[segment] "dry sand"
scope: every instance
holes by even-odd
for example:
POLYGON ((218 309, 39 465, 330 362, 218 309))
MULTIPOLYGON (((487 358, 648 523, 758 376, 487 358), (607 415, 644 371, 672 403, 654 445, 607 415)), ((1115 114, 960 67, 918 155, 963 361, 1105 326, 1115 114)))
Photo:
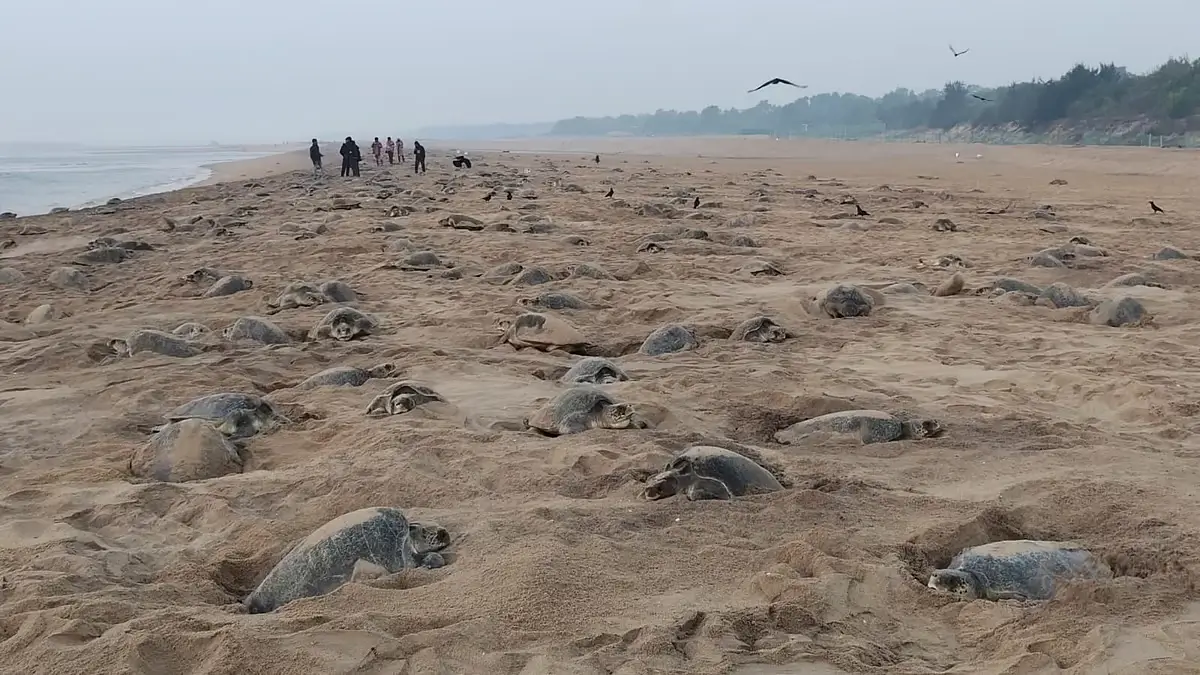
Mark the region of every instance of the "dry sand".
MULTIPOLYGON (((1196 154, 1170 150, 963 146, 715 140, 566 141, 495 144, 498 149, 573 150, 572 154, 544 155, 475 151, 476 169, 456 174, 436 151, 425 177, 365 164, 361 180, 312 180, 301 152, 298 172, 156 195, 86 212, 1 222, 4 314, 0 352, 0 670, 6 673, 567 673, 1200 673, 1197 402, 1200 262, 1149 258, 1162 245, 1200 251, 1196 154), (250 616, 238 604, 292 545, 337 515, 381 504, 447 527, 455 538, 444 569, 407 571, 250 616), (491 422, 520 420, 562 387, 550 379, 577 357, 498 346, 494 322, 524 310, 519 299, 568 290, 596 308, 559 312, 633 376, 609 389, 653 418, 646 430, 595 430, 558 439, 489 428, 491 422), (129 461, 163 413, 194 397, 221 391, 256 392, 308 416, 248 442, 243 473, 176 485, 132 478, 129 461), (1072 585, 1045 604, 953 600, 923 587, 928 573, 966 545, 1013 538, 1073 539, 1104 555, 1118 575, 1110 582, 1072 585), (361 294, 357 306, 382 320, 375 334, 353 342, 303 341, 272 347, 222 341, 219 331, 240 316, 257 314, 290 281, 345 280, 361 294), (639 500, 640 479, 695 441, 750 445, 792 481, 789 490, 731 501, 639 500), (793 421, 852 406, 936 417, 948 428, 941 438, 868 445, 837 439, 787 447, 773 443, 772 432, 793 421), (1000 276, 1073 285, 1096 298, 1132 294, 1156 316, 1146 328, 1113 328, 1078 322, 1080 311, 1028 306, 972 292, 1000 276), (951 272, 926 265, 946 253, 966 259, 966 293, 951 297, 893 294, 866 319, 822 319, 805 312, 804 298, 834 282, 939 284, 951 272), (452 406, 369 419, 364 407, 391 379, 345 388, 293 389, 302 378, 334 365, 370 366, 389 359, 445 396, 452 406), (143 326, 168 330, 188 320, 213 328, 199 356, 107 358, 93 345, 143 326), (702 337, 696 350, 658 357, 630 353, 651 330, 670 322, 691 324, 702 337), (154 244, 120 264, 73 265, 89 240, 111 232, 154 244), (210 299, 179 277, 203 265, 242 274, 255 282, 250 291, 210 299), (1030 267, 1027 257, 1081 234, 1109 253, 1055 269, 1030 267), (797 336, 772 346, 723 339, 737 323, 760 313, 773 317, 797 336), (558 280, 525 288, 475 276, 508 261, 545 267, 558 280), (455 267, 426 273, 381 268, 409 250, 431 249, 455 267), (663 253, 635 253, 643 236, 702 227, 713 241, 668 239, 663 253), (452 212, 510 224, 515 232, 453 230, 437 222, 452 212), (59 266, 79 267, 91 290, 61 290, 48 281, 59 266), (1164 287, 1104 288, 1107 281, 1132 271, 1149 271, 1164 287), (737 271, 756 258, 772 261, 786 274, 768 278, 737 271), (66 316, 27 326, 24 317, 45 302, 66 316), (567 277, 577 262, 598 266, 614 278, 567 277), (853 195, 873 216, 844 218, 843 195, 853 195), (517 188, 517 199, 480 200, 492 186, 517 188), (638 215, 638 206, 673 205, 677 217, 638 215), (166 233, 162 217, 210 219, 166 233), (335 194, 362 202, 357 210, 328 210, 335 194), (737 234, 754 238, 759 249, 726 245, 737 234), (934 232, 939 216, 957 222, 958 232, 934 232), (1030 216, 1041 204, 1054 206, 1054 220, 1030 216), (412 206, 411 216, 387 217, 391 206, 412 206), (1150 197, 1168 210, 1152 218, 1150 197)), ((298 338, 332 306, 281 311, 271 318, 298 338)), ((272 174, 286 166, 280 158, 222 169, 223 177, 272 174)))

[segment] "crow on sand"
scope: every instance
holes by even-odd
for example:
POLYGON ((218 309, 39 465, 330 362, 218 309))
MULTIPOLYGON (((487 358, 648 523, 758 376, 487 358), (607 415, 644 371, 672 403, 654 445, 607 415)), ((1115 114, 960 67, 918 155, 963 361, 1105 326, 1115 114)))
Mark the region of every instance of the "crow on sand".
POLYGON ((747 92, 748 93, 752 93, 770 85, 780 84, 784 84, 799 88, 807 88, 807 85, 798 85, 782 78, 774 78, 747 92))
POLYGON ((506 191, 506 199, 508 200, 512 200, 513 198, 513 194, 511 190, 507 190, 509 191, 506 191))
POLYGON ((699 207, 701 201, 699 197, 697 196, 694 201, 693 204, 693 208, 695 209, 699 207))
POLYGON ((957 57, 967 53, 970 51, 970 47, 960 52, 955 50, 953 46, 949 45, 950 50, 955 57, 957 57))
POLYGON ((605 198, 609 198, 613 197, 614 193, 614 189, 610 187, 610 190, 606 193, 605 198))
POLYGON ((1148 202, 1152 209, 1152 213, 1165 213, 1165 211, 1160 207, 1152 200, 1148 202))
POLYGON ((861 206, 856 203, 856 215, 861 217, 864 216, 870 216, 871 214, 863 209, 861 206))
POLYGON ((598 164, 600 163, 600 159, 598 153, 597 155, 595 155, 594 161, 597 165, 598 164))
POLYGON ((483 196, 483 201, 490 201, 493 197, 495 193, 493 192, 489 192, 484 198, 483 196))

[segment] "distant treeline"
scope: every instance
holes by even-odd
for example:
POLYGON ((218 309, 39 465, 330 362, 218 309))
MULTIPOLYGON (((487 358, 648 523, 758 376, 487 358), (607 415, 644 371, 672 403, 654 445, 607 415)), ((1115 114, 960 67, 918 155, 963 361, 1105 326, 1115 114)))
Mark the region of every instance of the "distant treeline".
POLYGON ((1200 131, 1200 60, 1174 59, 1141 76, 1110 63, 1091 68, 1081 63, 1057 79, 1022 82, 991 89, 955 81, 939 89, 916 92, 902 87, 878 98, 852 94, 828 93, 799 99, 780 107, 764 101, 749 109, 724 109, 712 105, 700 111, 659 110, 654 113, 611 117, 577 117, 556 122, 549 134, 567 136, 741 134, 766 130, 777 136, 858 136, 969 129, 981 130, 1004 128, 1030 135, 1068 129, 1081 143, 1088 127, 1108 129, 1115 142, 1146 134, 1186 137, 1188 131, 1200 131))

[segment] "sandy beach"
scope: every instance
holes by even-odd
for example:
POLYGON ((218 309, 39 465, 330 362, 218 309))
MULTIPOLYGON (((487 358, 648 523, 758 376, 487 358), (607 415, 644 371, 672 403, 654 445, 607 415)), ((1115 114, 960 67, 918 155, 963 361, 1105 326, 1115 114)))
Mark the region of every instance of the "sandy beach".
POLYGON ((1142 148, 1001 147, 722 139, 537 139, 468 146, 475 168, 457 172, 431 142, 426 176, 364 161, 361 179, 337 179, 336 147, 325 145, 327 178, 313 180, 306 151, 214 167, 213 183, 80 212, 0 221, 0 373, 0 673, 152 673, 597 675, 851 673, 1200 673, 1200 471, 1194 387, 1200 387, 1200 312, 1187 300, 1200 284, 1196 153, 1142 148), (299 542, 330 521, 366 507, 390 507, 449 532, 444 567, 359 571, 331 592, 250 614, 243 602, 299 542), (964 600, 926 588, 926 579, 965 547, 1017 538, 1076 542, 1108 566, 1112 579, 1063 582, 1052 601, 964 600), (769 471, 779 489, 727 499, 642 498, 647 481, 689 446, 725 447, 769 471), (629 377, 597 388, 631 409, 644 428, 596 428, 551 438, 524 427, 569 387, 560 378, 585 355, 607 358, 629 377), (221 391, 261 396, 284 420, 233 441, 199 420, 191 446, 151 435, 179 405, 221 391), (853 409, 939 422, 942 434, 865 444, 856 434, 780 434, 811 418, 853 409), (868 315, 832 318, 819 295, 837 284, 856 284, 872 306, 868 315), (314 330, 337 307, 353 307, 375 321, 351 340, 314 330), (353 289, 350 299, 314 293, 297 307, 276 306, 288 284, 335 280, 353 289), (443 400, 390 399, 394 414, 367 415, 368 404, 403 380, 422 384, 443 400), (345 386, 310 386, 305 379, 331 368, 386 365, 393 369, 345 386), (694 341, 676 353, 644 354, 643 340, 670 325, 694 341), (745 321, 765 316, 789 333, 781 343, 746 340, 745 321), (1146 310, 1132 325, 1108 326, 1106 308, 1127 297, 1146 310), (503 329, 527 311, 567 327, 553 334, 503 329), (247 316, 275 326, 274 338, 258 341, 228 329, 247 316), (171 351, 131 339, 138 328, 178 335, 171 351), (229 449, 219 461, 200 448, 229 449))

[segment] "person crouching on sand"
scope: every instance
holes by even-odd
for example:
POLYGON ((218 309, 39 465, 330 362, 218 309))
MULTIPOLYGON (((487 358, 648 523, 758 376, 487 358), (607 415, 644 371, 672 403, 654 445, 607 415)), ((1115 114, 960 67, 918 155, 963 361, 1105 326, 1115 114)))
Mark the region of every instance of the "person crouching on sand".
POLYGON ((313 166, 313 174, 315 178, 324 173, 322 165, 322 154, 319 145, 318 140, 314 138, 310 149, 310 156, 313 166))
POLYGON ((382 163, 382 158, 381 158, 383 146, 378 137, 375 137, 373 143, 372 141, 371 149, 376 165, 381 167, 382 163))
POLYGON ((396 150, 395 144, 392 138, 388 137, 385 144, 385 151, 388 158, 389 165, 394 165, 395 148, 396 150))

